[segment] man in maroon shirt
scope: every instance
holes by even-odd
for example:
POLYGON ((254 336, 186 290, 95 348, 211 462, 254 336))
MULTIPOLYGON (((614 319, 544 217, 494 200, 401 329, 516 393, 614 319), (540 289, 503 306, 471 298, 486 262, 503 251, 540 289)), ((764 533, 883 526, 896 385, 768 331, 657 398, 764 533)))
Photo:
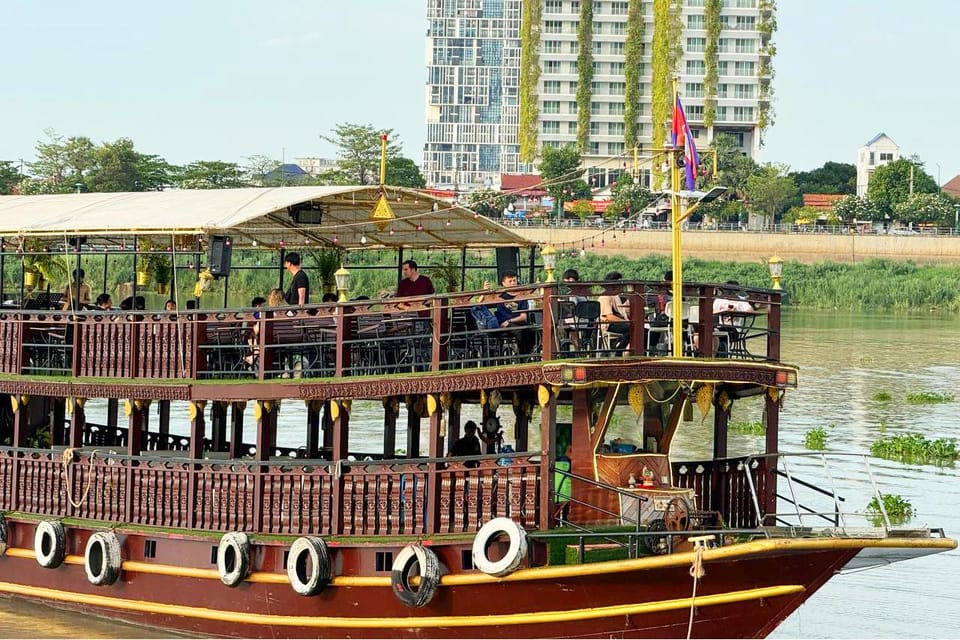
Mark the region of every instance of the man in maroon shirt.
POLYGON ((398 284, 396 297, 408 297, 430 295, 435 292, 433 284, 429 277, 419 274, 417 262, 411 260, 407 260, 402 263, 402 272, 403 278, 398 284))

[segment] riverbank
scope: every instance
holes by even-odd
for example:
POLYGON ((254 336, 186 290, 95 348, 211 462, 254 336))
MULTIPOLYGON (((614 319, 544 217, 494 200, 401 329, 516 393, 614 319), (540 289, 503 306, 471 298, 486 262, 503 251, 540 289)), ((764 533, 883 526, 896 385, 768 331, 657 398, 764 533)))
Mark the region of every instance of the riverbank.
MULTIPOLYGON (((960 236, 915 234, 907 235, 885 234, 833 234, 808 232, 772 233, 741 231, 711 231, 689 230, 682 233, 683 252, 685 256, 699 259, 750 262, 764 260, 773 255, 807 264, 829 261, 854 264, 873 259, 912 261, 918 264, 960 264, 960 236)), ((510 226, 511 230, 532 241, 562 247, 586 248, 591 252, 603 255, 620 255, 637 258, 652 254, 670 255, 672 250, 672 234, 667 230, 636 230, 618 231, 611 229, 510 226)))

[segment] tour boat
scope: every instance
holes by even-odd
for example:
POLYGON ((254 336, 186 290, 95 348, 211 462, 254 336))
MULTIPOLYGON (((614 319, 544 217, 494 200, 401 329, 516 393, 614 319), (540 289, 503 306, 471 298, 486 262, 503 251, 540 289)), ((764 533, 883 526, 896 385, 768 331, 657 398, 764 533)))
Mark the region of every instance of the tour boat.
POLYGON ((785 454, 778 449, 779 416, 784 397, 798 386, 798 369, 780 360, 781 291, 711 283, 618 281, 554 282, 555 254, 468 210, 409 188, 361 186, 0 197, 0 298, 0 594, 173 631, 231 637, 757 637, 766 635, 835 574, 957 548, 941 529, 897 528, 882 511, 872 520, 835 494, 825 453, 785 454), (518 270, 524 283, 508 289, 444 292, 408 299, 349 300, 352 252, 379 250, 398 269, 404 250, 456 251, 464 274, 475 255, 499 255, 499 271, 518 270), (285 252, 337 246, 348 256, 338 275, 341 301, 280 308, 227 305, 210 299, 231 276, 231 252, 258 250, 278 272, 285 252), (89 308, 68 291, 23 283, 21 268, 44 254, 61 258, 64 272, 127 269, 131 280, 122 293, 147 307, 112 311, 89 308), (164 301, 131 275, 159 254, 172 260, 176 277, 196 280, 197 307, 162 311, 164 301), (765 450, 745 457, 728 455, 727 422, 739 402, 758 407, 765 427, 765 450), (683 460, 670 447, 681 424, 710 419, 713 455, 683 460), (599 296, 617 296, 629 309, 629 344, 621 352, 596 311, 599 296), (507 302, 526 316, 526 325, 488 328, 477 324, 485 309, 507 302), (480 455, 450 457, 470 418, 479 425, 480 455), (359 407, 380 426, 376 450, 356 440, 359 407), (725 313, 716 299, 749 301, 751 312, 725 313), (670 322, 660 323, 657 306, 669 297, 670 322), (522 349, 519 330, 533 337, 533 349, 522 349), (637 424, 627 438, 616 422, 637 424))

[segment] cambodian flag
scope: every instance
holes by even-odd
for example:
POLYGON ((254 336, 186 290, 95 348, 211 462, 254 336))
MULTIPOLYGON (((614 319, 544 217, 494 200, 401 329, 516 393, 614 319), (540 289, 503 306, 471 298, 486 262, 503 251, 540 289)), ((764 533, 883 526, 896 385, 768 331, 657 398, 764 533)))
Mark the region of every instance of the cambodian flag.
POLYGON ((673 108, 672 139, 675 147, 684 146, 684 162, 686 178, 686 190, 694 190, 696 186, 696 173, 699 162, 699 158, 689 126, 685 116, 679 95, 673 108))

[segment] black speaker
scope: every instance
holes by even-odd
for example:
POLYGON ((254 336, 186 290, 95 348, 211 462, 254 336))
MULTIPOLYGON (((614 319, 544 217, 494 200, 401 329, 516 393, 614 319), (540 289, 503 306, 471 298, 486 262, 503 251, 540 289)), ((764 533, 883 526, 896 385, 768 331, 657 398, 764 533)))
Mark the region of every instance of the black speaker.
POLYGON ((231 265, 232 247, 231 238, 227 236, 211 236, 208 257, 208 268, 211 274, 217 277, 229 275, 231 265))
POLYGON ((497 271, 497 286, 502 282, 504 273, 509 271, 515 273, 519 278, 520 269, 519 265, 520 253, 519 247, 501 247, 496 249, 497 271))

